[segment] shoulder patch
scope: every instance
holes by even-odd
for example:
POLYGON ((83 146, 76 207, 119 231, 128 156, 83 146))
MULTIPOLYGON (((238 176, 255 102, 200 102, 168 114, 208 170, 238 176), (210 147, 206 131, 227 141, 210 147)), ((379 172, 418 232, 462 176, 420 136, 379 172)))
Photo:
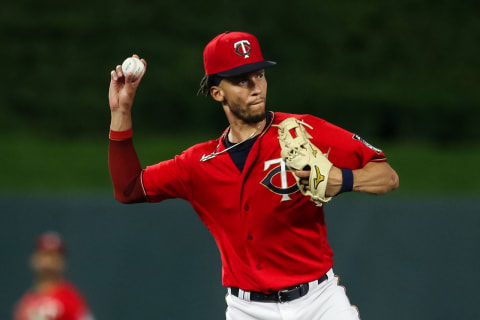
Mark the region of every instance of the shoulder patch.
POLYGON ((365 146, 371 149, 377 153, 378 154, 379 154, 383 151, 381 149, 377 148, 370 144, 365 140, 356 134, 354 134, 352 138, 355 140, 357 140, 364 144, 365 146))

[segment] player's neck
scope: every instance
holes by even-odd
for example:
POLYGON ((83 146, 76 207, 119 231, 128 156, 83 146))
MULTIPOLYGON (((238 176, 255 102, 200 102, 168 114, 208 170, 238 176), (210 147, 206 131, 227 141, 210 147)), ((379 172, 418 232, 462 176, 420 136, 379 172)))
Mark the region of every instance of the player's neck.
POLYGON ((258 122, 250 123, 252 122, 247 122, 239 118, 231 112, 229 108, 224 106, 225 112, 230 125, 230 128, 228 134, 228 140, 232 143, 239 143, 255 136, 261 133, 264 126, 265 128, 266 118, 258 122))
POLYGON ((47 292, 56 287, 59 283, 63 281, 63 277, 59 276, 58 277, 38 278, 35 279, 34 288, 35 291, 39 293, 47 292))
POLYGON ((257 135, 261 132, 265 125, 265 119, 259 122, 255 123, 246 123, 242 121, 237 119, 239 121, 230 121, 230 129, 228 134, 228 138, 231 143, 238 143, 257 135))

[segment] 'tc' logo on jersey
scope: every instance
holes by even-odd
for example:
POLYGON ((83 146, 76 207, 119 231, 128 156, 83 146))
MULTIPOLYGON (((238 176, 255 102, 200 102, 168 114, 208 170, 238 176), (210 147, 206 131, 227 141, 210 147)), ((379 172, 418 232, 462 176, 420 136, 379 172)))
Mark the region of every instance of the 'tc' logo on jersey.
POLYGON ((266 171, 273 165, 279 164, 279 165, 270 170, 263 180, 262 179, 261 184, 268 188, 272 192, 277 194, 282 195, 281 201, 286 201, 291 200, 289 195, 298 191, 299 190, 296 182, 289 186, 287 179, 287 170, 288 168, 283 160, 281 158, 272 160, 265 161, 264 166, 264 171, 266 171), (280 173, 280 187, 274 183, 274 178, 280 173))
POLYGON ((241 56, 244 56, 245 59, 249 58, 249 53, 251 52, 251 48, 250 43, 248 40, 240 40, 242 41, 235 42, 234 45, 235 53, 236 53, 241 56))

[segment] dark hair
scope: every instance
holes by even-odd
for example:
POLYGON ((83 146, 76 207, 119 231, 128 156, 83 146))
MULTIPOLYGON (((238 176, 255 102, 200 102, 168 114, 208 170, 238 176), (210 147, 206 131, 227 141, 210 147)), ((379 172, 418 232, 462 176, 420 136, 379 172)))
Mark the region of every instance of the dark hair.
POLYGON ((221 82, 223 78, 215 74, 211 75, 205 75, 202 79, 200 83, 200 87, 198 91, 197 90, 197 95, 201 95, 208 96, 210 93, 210 88, 213 86, 218 86, 220 82, 221 82))

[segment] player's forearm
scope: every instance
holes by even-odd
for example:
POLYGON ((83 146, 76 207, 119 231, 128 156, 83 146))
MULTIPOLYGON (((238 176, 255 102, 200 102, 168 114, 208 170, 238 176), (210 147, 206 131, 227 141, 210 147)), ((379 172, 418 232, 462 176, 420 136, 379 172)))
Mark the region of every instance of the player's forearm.
POLYGON ((372 194, 383 194, 396 189, 399 187, 399 178, 396 172, 390 166, 387 162, 368 162, 363 168, 353 171, 353 191, 358 192, 362 192, 372 194))
POLYGON ((127 111, 119 110, 117 111, 112 111, 111 114, 111 120, 110 129, 114 131, 124 131, 128 130, 132 128, 132 121, 131 114, 130 110, 127 111))
POLYGON ((146 200, 143 191, 141 180, 142 169, 139 161, 133 146, 132 138, 120 141, 110 140, 109 147, 109 168, 114 190, 115 199, 123 203, 128 203, 145 202, 146 200))
MULTIPOLYGON (((370 162, 364 167, 353 171, 353 191, 358 192, 362 192, 372 194, 382 194, 398 188, 399 184, 399 179, 396 173, 387 162, 370 162)), ((333 166, 329 174, 328 183, 326 191, 326 196, 333 196, 338 194, 342 188, 343 180, 342 170, 334 166, 333 166)))

